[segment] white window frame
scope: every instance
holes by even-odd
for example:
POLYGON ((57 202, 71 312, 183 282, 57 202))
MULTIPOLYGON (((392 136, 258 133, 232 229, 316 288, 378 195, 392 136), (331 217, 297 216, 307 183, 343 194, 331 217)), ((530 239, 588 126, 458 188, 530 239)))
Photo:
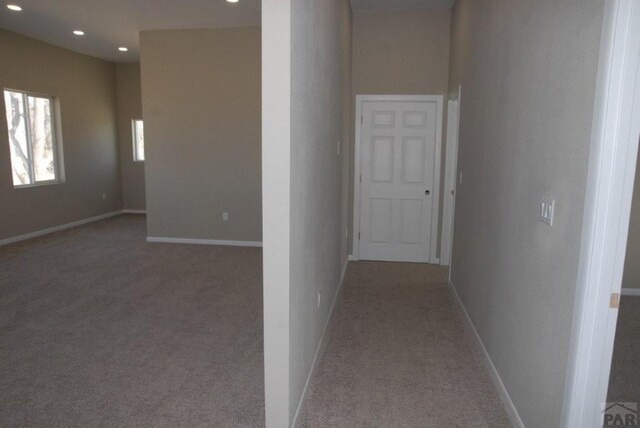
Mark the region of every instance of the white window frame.
MULTIPOLYGON (((13 175, 11 179, 14 189, 20 189, 61 184, 65 182, 64 163, 62 144, 61 123, 59 101, 56 96, 17 89, 7 88, 3 88, 3 99, 2 104, 5 110, 4 120, 6 121, 6 105, 4 101, 4 91, 13 92, 22 94, 24 105, 28 106, 27 97, 32 97, 48 99, 50 101, 52 110, 51 133, 53 141, 54 173, 56 178, 52 180, 36 181, 33 169, 33 161, 31 157, 32 148, 30 134, 30 126, 26 123, 27 141, 27 149, 29 153, 30 161, 29 173, 32 183, 28 184, 17 184, 13 183, 13 175)), ((25 121, 29 122, 31 118, 27 113, 25 121)))
MULTIPOLYGON (((132 134, 133 156, 133 161, 136 162, 140 162, 144 163, 146 158, 146 149, 145 152, 145 159, 140 159, 139 157, 137 143, 136 145, 137 139, 137 132, 136 123, 138 122, 142 122, 144 127, 144 123, 143 119, 137 118, 131 119, 132 134)), ((144 138, 143 140, 143 145, 144 143, 144 138)))

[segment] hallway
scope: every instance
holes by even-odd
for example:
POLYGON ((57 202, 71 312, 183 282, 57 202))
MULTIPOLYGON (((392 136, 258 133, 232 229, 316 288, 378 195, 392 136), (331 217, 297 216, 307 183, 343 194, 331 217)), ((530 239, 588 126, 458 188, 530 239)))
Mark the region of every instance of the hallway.
POLYGON ((458 426, 473 427, 509 427, 510 423, 474 336, 447 284, 446 268, 431 265, 369 262, 351 262, 345 283, 325 340, 326 345, 311 383, 305 409, 300 419, 302 426, 311 427, 333 426, 428 427, 458 426))

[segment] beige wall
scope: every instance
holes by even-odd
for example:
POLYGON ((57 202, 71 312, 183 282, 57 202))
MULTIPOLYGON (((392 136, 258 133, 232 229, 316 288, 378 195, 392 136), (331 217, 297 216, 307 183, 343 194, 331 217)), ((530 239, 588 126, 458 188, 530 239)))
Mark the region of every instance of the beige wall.
MULTIPOLYGON (((355 123, 355 96, 367 94, 444 94, 448 92, 449 49, 451 9, 424 11, 354 11, 353 16, 353 56, 352 87, 353 103, 351 123, 355 123)), ((353 163, 352 161, 349 190, 349 219, 353 214, 353 163)), ((355 129, 351 133, 351 141, 355 140, 355 129)), ((350 249, 353 234, 349 233, 350 249)), ((354 158, 353 147, 350 156, 354 158)), ((443 138, 443 156, 445 151, 443 138)))
POLYGON ((640 289, 640 154, 639 152, 635 180, 630 222, 624 271, 622 288, 635 288, 640 289))
POLYGON ((58 97, 60 103, 66 183, 19 189, 13 189, 5 107, 1 101, 0 115, 0 239, 27 233, 122 209, 116 128, 116 81, 115 66, 107 62, 73 52, 2 30, 0 30, 0 87, 53 95, 58 97), (106 201, 101 197, 106 192, 106 201))
POLYGON ((291 426, 303 398, 305 384, 312 370, 312 365, 337 292, 347 253, 346 233, 349 152, 347 140, 350 134, 351 12, 348 0, 299 1, 295 0, 263 0, 263 46, 265 57, 273 59, 265 62, 263 73, 264 196, 264 285, 266 426, 291 426), (336 145, 341 139, 343 144, 339 154, 336 145))
POLYGON ((291 97, 291 214, 290 333, 290 410, 292 417, 298 405, 339 284, 341 272, 346 263, 345 241, 343 231, 343 195, 348 191, 343 181, 346 149, 337 154, 337 143, 350 130, 344 114, 351 109, 344 94, 349 92, 351 28, 351 10, 348 0, 324 0, 321 7, 315 2, 294 0, 292 4, 291 97), (317 307, 317 293, 321 295, 320 308, 317 307))
POLYGON ((133 162, 133 146, 132 119, 142 119, 140 64, 118 64, 116 69, 117 77, 117 91, 118 135, 120 154, 120 169, 121 173, 123 206, 125 209, 140 210, 145 210, 145 199, 144 162, 133 162))
POLYGON ((259 28, 227 28, 225 29, 146 31, 141 33, 141 63, 143 114, 145 122, 146 155, 145 168, 147 219, 149 236, 162 237, 250 241, 261 241, 261 33, 259 28), (222 222, 223 211, 229 212, 230 221, 222 222))
POLYGON ((448 90, 449 44, 450 28, 450 9, 430 11, 357 11, 353 13, 353 94, 445 94, 448 90))
POLYGON ((463 172, 463 182, 457 189, 452 268, 452 280, 499 374, 525 425, 531 427, 559 427, 567 365, 578 262, 589 147, 604 0, 551 0, 520 2, 458 0, 453 9, 450 89, 462 84, 459 153, 459 171, 463 172), (539 204, 544 196, 556 199, 556 210, 553 228, 539 222, 539 204))

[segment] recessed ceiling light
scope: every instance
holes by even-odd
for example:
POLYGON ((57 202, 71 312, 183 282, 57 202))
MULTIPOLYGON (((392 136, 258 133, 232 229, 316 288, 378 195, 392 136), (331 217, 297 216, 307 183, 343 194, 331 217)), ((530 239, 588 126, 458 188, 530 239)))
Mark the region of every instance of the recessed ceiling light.
POLYGON ((226 0, 227 2, 232 3, 238 3, 239 0, 226 0))
POLYGON ((118 50, 122 52, 124 52, 128 51, 128 48, 126 47, 119 47, 118 50))
POLYGON ((7 8, 13 11, 22 11, 22 7, 19 6, 14 4, 9 4, 8 3, 7 8))
POLYGON ((74 30, 73 33, 74 34, 78 36, 82 36, 85 35, 84 31, 80 30, 74 30))

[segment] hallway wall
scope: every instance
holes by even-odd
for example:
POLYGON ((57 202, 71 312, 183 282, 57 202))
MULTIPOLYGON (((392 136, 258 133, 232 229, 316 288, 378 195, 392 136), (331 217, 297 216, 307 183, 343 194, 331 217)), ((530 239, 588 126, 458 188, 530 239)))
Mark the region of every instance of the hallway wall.
POLYGON ((290 427, 299 411, 341 280, 341 274, 346 265, 346 221, 347 169, 350 101, 351 53, 351 12, 348 0, 299 1, 295 0, 264 0, 263 5, 263 53, 271 59, 263 64, 263 136, 264 252, 265 390, 267 427, 290 427), (343 144, 338 151, 338 140, 343 144))
POLYGON ((530 427, 557 427, 560 422, 570 337, 580 242, 582 218, 603 8, 603 0, 553 0, 505 2, 497 0, 458 0, 453 8, 450 83, 450 90, 462 84, 459 155, 459 172, 463 173, 463 181, 457 189, 452 268, 452 280, 524 424, 530 427), (539 205, 543 196, 556 200, 554 225, 550 227, 539 221, 539 205))
POLYGON ((442 10, 376 11, 364 11, 360 10, 353 12, 353 94, 445 94, 448 90, 449 44, 451 9, 442 10))

